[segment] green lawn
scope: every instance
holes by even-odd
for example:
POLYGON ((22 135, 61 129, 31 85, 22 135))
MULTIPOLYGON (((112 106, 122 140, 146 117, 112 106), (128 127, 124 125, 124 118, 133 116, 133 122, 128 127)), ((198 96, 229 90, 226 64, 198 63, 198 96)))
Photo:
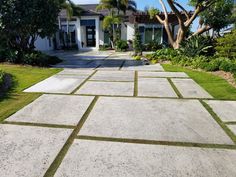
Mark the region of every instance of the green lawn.
POLYGON ((35 67, 26 66, 14 65, 10 65, 0 64, 0 70, 2 70, 12 75, 14 80, 14 85, 12 89, 5 97, 1 98, 0 99, 0 122, 2 121, 17 111, 37 98, 42 94, 32 93, 23 93, 22 91, 38 82, 47 78, 52 75, 56 74, 58 72, 62 70, 60 69, 41 68, 35 67))
POLYGON ((169 64, 162 64, 162 65, 166 71, 177 72, 184 72, 186 73, 200 85, 209 93, 216 99, 223 99, 232 100, 236 100, 236 88, 235 88, 229 84, 226 80, 212 74, 205 72, 201 71, 197 71, 185 68, 182 67, 169 64))

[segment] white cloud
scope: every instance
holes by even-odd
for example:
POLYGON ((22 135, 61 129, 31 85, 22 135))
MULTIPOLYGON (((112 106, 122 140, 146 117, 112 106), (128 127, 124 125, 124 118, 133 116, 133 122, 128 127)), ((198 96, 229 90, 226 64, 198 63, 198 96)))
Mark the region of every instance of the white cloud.
POLYGON ((99 2, 99 0, 72 0, 74 3, 79 4, 98 4, 99 2))

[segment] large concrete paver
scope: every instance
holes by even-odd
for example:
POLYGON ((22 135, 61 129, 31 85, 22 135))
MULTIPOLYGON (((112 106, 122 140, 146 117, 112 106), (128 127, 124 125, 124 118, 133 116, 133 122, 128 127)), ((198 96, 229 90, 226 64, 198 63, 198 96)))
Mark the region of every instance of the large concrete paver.
POLYGON ((167 79, 163 78, 139 78, 138 81, 138 96, 162 97, 171 97, 176 98, 178 97, 173 89, 167 79))
POLYGON ((64 69, 64 70, 57 74, 62 75, 74 75, 79 77, 80 75, 82 77, 87 76, 87 77, 91 75, 94 71, 95 70, 88 70, 74 69, 64 69))
POLYGON ((82 128, 79 135, 97 136, 106 137, 140 139, 164 141, 191 142, 200 143, 223 144, 233 144, 232 140, 230 139, 217 123, 205 109, 197 100, 160 99, 134 98, 121 98, 101 97, 96 104, 82 128))
POLYGON ((27 106, 16 113, 7 119, 7 121, 21 122, 38 123, 48 124, 69 125, 77 125, 80 120, 92 101, 94 97, 82 97, 78 96, 60 95, 43 95, 32 103, 27 106))
POLYGON ((55 128, 30 127, 28 126, 4 125, 0 125, 0 177, 42 177, 53 161, 63 146, 70 134, 71 134, 72 130, 55 128))
POLYGON ((235 166, 236 156, 236 150, 208 149, 181 147, 165 146, 155 145, 133 144, 126 143, 80 140, 76 140, 69 151, 55 175, 55 177, 62 177, 66 176, 75 177, 88 177, 92 176, 113 177, 119 177, 123 176, 134 177, 145 177, 149 176, 158 177, 231 177, 236 176, 236 170, 235 166))
POLYGON ((214 98, 208 93, 193 80, 191 79, 171 79, 184 98, 214 98))
POLYGON ((86 76, 81 76, 65 75, 55 75, 51 77, 36 84, 29 88, 23 91, 26 92, 34 92, 51 93, 63 93, 68 94, 70 93, 80 85, 86 78, 86 76))
POLYGON ((125 62, 122 68, 122 70, 129 70, 144 71, 164 71, 163 67, 159 64, 149 65, 142 65, 144 64, 140 61, 132 61, 129 60, 125 62))
POLYGON ((133 96, 134 90, 134 83, 130 82, 107 82, 87 81, 75 94, 101 95, 118 96, 133 96))
POLYGON ((174 78, 187 78, 189 77, 186 73, 182 72, 144 72, 140 71, 139 73, 139 77, 159 77, 174 78))
POLYGON ((206 100, 205 102, 212 108, 215 113, 219 116, 221 120, 226 122, 229 121, 236 121, 236 101, 227 101, 211 100, 206 100))
POLYGON ((94 76, 90 78, 90 80, 107 81, 133 81, 134 83, 134 72, 132 71, 97 71, 95 75, 94 76))

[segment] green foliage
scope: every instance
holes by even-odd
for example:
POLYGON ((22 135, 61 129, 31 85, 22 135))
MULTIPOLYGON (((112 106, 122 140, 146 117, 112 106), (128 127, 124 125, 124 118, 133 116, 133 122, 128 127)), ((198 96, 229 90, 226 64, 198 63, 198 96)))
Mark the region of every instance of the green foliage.
POLYGON ((211 38, 210 37, 200 36, 194 36, 189 39, 182 42, 181 42, 179 51, 184 55, 192 57, 198 55, 196 56, 203 55, 212 55, 213 53, 213 42, 211 38))
POLYGON ((220 31, 223 28, 227 26, 233 22, 233 10, 234 0, 218 0, 217 2, 212 5, 206 10, 201 13, 200 12, 200 17, 205 25, 209 25, 211 27, 216 31, 220 31))
POLYGON ((231 60, 227 58, 214 56, 213 57, 207 56, 192 56, 194 57, 184 55, 177 51, 169 48, 165 49, 163 49, 159 50, 153 54, 152 55, 148 55, 147 58, 154 63, 160 61, 171 61, 172 64, 174 64, 183 66, 187 66, 191 67, 195 69, 200 69, 198 68, 208 71, 216 71, 221 70, 227 72, 236 73, 236 62, 235 60, 231 60))
POLYGON ((0 3, 0 32, 1 36, 0 38, 5 40, 0 40, 0 46, 5 48, 6 50, 10 50, 10 54, 17 52, 17 58, 16 62, 19 63, 21 62, 24 52, 34 49, 34 43, 37 37, 38 36, 42 37, 49 36, 53 35, 56 31, 58 27, 57 26, 57 21, 58 15, 61 7, 60 0, 18 0, 1 0, 0 3))
POLYGON ((128 48, 129 47, 127 41, 122 40, 118 40, 116 43, 116 49, 119 51, 126 51, 128 48))
POLYGON ((156 8, 152 7, 148 9, 148 13, 151 19, 153 19, 156 15, 160 13, 160 12, 161 11, 156 8))
POLYGON ((229 59, 233 59, 236 58, 236 30, 233 31, 233 32, 222 37, 217 39, 216 50, 219 56, 226 57, 231 58, 229 59))
POLYGON ((99 48, 100 51, 105 51, 111 48, 110 47, 110 46, 106 44, 102 45, 100 45, 99 48))
POLYGON ((141 35, 137 26, 135 28, 135 33, 134 37, 133 46, 135 53, 135 55, 142 55, 142 46, 141 35))
POLYGON ((150 43, 144 45, 143 48, 144 51, 156 51, 160 49, 162 49, 163 46, 158 42, 156 41, 153 41, 149 42, 150 43))
POLYGON ((23 63, 26 64, 34 66, 48 67, 48 66, 57 64, 58 63, 62 61, 58 58, 54 56, 49 56, 44 54, 40 52, 31 52, 33 53, 25 54, 23 59, 23 63))
POLYGON ((134 60, 141 60, 143 58, 140 56, 134 56, 134 60))

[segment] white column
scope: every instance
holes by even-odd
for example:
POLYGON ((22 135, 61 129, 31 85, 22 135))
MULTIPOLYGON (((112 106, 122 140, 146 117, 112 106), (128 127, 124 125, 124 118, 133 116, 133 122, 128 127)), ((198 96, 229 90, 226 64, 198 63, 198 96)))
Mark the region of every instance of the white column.
POLYGON ((80 22, 80 18, 77 18, 76 29, 77 27, 77 39, 78 49, 79 49, 83 48, 81 46, 81 29, 80 22))
POLYGON ((98 16, 95 20, 96 30, 96 49, 99 49, 99 39, 100 41, 99 37, 100 23, 99 25, 100 21, 99 17, 98 16))

